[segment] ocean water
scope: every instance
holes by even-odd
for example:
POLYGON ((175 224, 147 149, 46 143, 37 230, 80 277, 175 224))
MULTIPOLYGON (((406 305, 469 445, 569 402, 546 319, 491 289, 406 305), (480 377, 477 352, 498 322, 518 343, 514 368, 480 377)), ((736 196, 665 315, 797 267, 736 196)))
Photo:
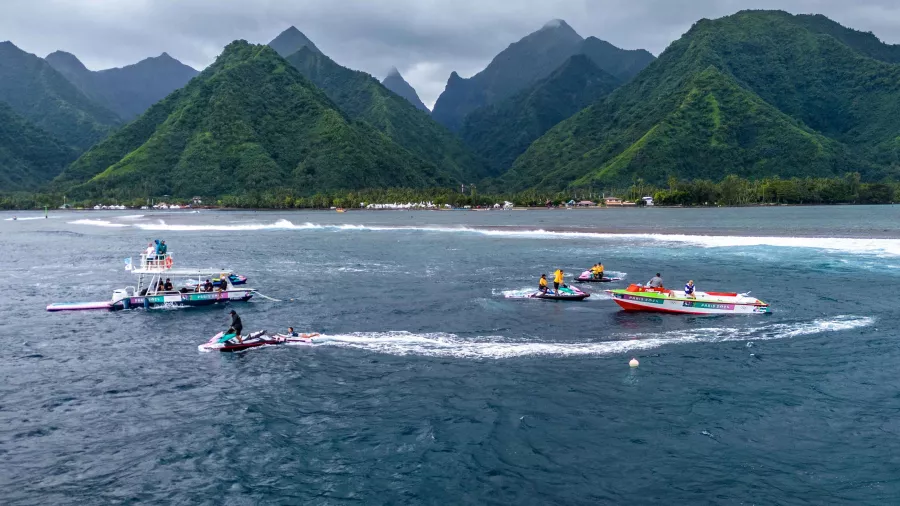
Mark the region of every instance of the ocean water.
POLYGON ((589 211, 393 212, 133 212, 0 213, 0 243, 8 288, 0 293, 5 348, 0 355, 0 498, 2 504, 98 504, 121 503, 212 504, 900 504, 900 403, 898 307, 891 294, 900 280, 900 206, 722 209, 632 209, 589 211), (113 290, 134 283, 123 262, 156 238, 165 239, 179 266, 230 268, 268 297, 222 307, 118 312, 46 313, 51 302, 108 300, 113 290), (541 275, 562 267, 571 276, 599 261, 624 280, 614 286, 645 281, 658 271, 671 287, 693 278, 699 289, 748 291, 772 305, 772 315, 698 317, 624 313, 601 291, 609 286, 587 286, 593 296, 578 304, 526 299, 541 275), (226 327, 232 307, 240 313, 246 330, 294 328, 326 336, 314 346, 263 347, 238 354, 199 353, 196 346, 226 327))

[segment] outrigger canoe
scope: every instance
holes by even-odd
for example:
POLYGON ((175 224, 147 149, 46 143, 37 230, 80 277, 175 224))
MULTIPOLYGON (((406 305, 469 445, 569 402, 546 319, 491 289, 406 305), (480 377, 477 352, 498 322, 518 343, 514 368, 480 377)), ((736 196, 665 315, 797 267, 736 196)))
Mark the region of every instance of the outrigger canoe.
POLYGON ((686 295, 683 291, 671 290, 660 288, 650 288, 634 284, 625 289, 605 290, 624 311, 645 311, 699 315, 710 314, 765 314, 770 313, 769 304, 748 295, 730 292, 707 292, 695 291, 693 298, 686 295))

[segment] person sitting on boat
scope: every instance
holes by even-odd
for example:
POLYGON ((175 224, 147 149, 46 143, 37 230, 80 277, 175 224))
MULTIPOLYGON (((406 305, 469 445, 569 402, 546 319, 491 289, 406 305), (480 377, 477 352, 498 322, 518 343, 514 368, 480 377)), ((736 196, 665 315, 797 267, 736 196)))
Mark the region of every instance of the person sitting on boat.
POLYGON ((219 287, 222 291, 226 291, 228 288, 228 281, 227 274, 223 272, 220 276, 219 281, 219 287))
POLYGON ((232 310, 230 311, 231 319, 231 325, 229 329, 226 334, 234 333, 240 345, 242 342, 241 332, 242 330, 242 322, 236 311, 232 310))
POLYGON ((203 285, 203 291, 208 292, 213 292, 214 288, 212 282, 208 278, 203 285))
POLYGON ((542 274, 539 281, 539 291, 545 294, 548 290, 548 283, 546 278, 546 274, 542 274))
POLYGON ((554 282, 555 292, 559 293, 558 292, 561 284, 565 288, 564 279, 564 271, 561 269, 557 269, 554 274, 554 282))
POLYGON ((288 335, 291 337, 299 337, 300 335, 299 333, 295 331, 293 327, 288 327, 288 335))
POLYGON ((660 289, 664 288, 663 285, 663 280, 660 273, 656 273, 656 275, 648 281, 646 287, 651 288, 656 288, 660 289))
POLYGON ((167 291, 172 291, 174 288, 170 278, 166 278, 164 285, 164 290, 167 291))
POLYGON ((164 283, 162 279, 160 279, 158 283, 156 291, 159 292, 161 292, 165 290, 164 283))
POLYGON ((695 289, 693 280, 689 280, 687 284, 685 285, 684 289, 685 297, 690 298, 696 298, 694 291, 695 289))

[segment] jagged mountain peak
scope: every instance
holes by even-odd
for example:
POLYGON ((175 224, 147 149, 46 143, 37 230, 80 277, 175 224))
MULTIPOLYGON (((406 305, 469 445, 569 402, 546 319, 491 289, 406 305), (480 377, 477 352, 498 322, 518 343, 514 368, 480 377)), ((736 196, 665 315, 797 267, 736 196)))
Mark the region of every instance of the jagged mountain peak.
POLYGON ((310 39, 298 29, 294 26, 291 26, 282 32, 268 44, 271 47, 282 57, 286 57, 296 52, 305 47, 316 53, 323 54, 310 39))
POLYGON ((419 97, 416 91, 403 77, 396 67, 392 67, 387 76, 381 83, 392 92, 407 100, 417 108, 425 112, 430 112, 428 108, 424 104, 419 97))

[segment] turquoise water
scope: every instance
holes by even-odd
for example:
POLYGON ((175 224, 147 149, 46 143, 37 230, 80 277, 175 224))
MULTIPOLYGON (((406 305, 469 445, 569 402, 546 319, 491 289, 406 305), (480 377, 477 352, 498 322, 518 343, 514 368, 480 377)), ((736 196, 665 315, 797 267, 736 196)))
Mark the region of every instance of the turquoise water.
POLYGON ((146 502, 206 504, 306 503, 429 504, 582 504, 615 503, 887 504, 899 501, 898 462, 897 308, 890 293, 900 277, 900 208, 887 206, 724 209, 635 209, 588 211, 434 212, 94 212, 0 215, 3 267, 13 289, 0 295, 8 347, 0 357, 0 485, 7 504, 146 502), (50 302, 106 300, 114 289, 133 283, 123 263, 156 237, 166 240, 179 265, 234 269, 268 297, 229 307, 118 312, 46 313, 50 302), (671 287, 694 278, 700 290, 743 290, 772 304, 772 316, 700 317, 622 313, 597 285, 582 304, 527 300, 540 275, 563 267, 571 277, 598 260, 629 282, 643 282, 659 271, 671 287), (231 307, 240 313, 246 330, 295 328, 325 334, 321 344, 262 348, 235 355, 199 353, 196 346, 225 327, 231 307))

